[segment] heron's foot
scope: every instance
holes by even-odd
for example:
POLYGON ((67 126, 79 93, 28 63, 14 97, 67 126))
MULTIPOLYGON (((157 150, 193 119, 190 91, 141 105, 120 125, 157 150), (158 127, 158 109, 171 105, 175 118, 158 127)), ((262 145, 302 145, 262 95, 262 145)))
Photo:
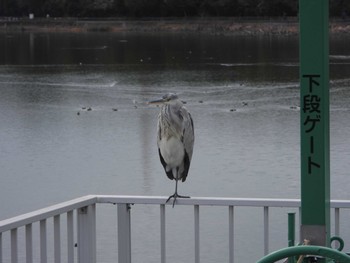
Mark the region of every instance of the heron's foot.
POLYGON ((175 204, 177 198, 190 198, 190 196, 186 196, 180 195, 176 193, 173 193, 175 194, 169 196, 166 202, 167 204, 172 197, 173 199, 173 208, 175 204))

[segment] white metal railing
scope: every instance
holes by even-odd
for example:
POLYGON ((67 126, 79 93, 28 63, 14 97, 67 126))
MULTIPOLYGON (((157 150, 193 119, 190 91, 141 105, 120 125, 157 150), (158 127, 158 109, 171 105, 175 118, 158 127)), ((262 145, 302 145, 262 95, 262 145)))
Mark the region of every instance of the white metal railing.
MULTIPOLYGON (((67 262, 96 263, 96 204, 112 204, 117 205, 118 219, 118 263, 131 263, 131 235, 130 204, 158 205, 160 209, 160 248, 161 262, 165 263, 166 255, 166 228, 165 205, 166 197, 126 196, 94 195, 89 195, 5 220, 0 221, 0 263, 6 263, 3 259, 3 252, 6 246, 3 241, 3 233, 10 232, 10 244, 9 244, 11 263, 19 263, 19 240, 18 229, 24 228, 24 245, 25 263, 32 263, 34 246, 33 239, 35 235, 39 236, 40 263, 48 262, 47 234, 48 230, 47 222, 51 219, 53 223, 53 258, 55 263, 61 262, 62 240, 61 217, 66 217, 66 230, 65 239, 67 262), (39 224, 39 233, 33 234, 33 224, 39 224), (75 241, 75 235, 77 246, 77 259, 74 252, 75 241), (76 219, 74 220, 74 211, 76 211, 76 219)), ((269 208, 274 207, 285 207, 296 208, 300 207, 300 200, 294 199, 270 199, 248 198, 192 198, 188 199, 178 199, 176 205, 180 206, 185 205, 194 207, 194 248, 195 262, 200 263, 200 206, 223 206, 228 208, 229 231, 228 235, 229 249, 229 263, 234 262, 234 207, 259 207, 263 209, 264 243, 264 254, 269 253, 269 208)), ((334 234, 339 236, 340 214, 340 209, 350 209, 350 201, 344 200, 333 200, 330 205, 334 210, 334 234)))

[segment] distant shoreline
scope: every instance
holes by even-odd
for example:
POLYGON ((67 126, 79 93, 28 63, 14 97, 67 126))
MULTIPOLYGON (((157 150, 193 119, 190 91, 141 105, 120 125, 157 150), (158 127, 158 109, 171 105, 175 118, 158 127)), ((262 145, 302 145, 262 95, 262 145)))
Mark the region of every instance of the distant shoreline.
MULTIPOLYGON (((33 18, 35 19, 0 18, 0 32, 6 33, 23 32, 69 32, 73 33, 88 32, 136 32, 155 33, 159 32, 164 33, 201 33, 227 35, 297 35, 299 31, 299 27, 297 18, 286 18, 266 19, 244 18, 201 18, 145 19, 124 20, 114 19, 105 19, 101 20, 69 18, 33 18)), ((333 35, 350 35, 350 21, 340 20, 335 20, 330 22, 330 33, 333 35)))

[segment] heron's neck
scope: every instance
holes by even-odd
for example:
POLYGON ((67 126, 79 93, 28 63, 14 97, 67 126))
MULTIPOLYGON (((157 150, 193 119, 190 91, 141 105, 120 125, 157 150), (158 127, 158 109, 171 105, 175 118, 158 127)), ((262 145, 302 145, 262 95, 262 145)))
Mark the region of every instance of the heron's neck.
POLYGON ((183 128, 182 124, 182 120, 180 116, 180 110, 181 106, 174 104, 176 105, 164 105, 162 109, 161 116, 160 124, 162 127, 162 131, 164 132, 163 136, 169 137, 168 138, 173 136, 178 137, 182 136, 182 128, 183 128))

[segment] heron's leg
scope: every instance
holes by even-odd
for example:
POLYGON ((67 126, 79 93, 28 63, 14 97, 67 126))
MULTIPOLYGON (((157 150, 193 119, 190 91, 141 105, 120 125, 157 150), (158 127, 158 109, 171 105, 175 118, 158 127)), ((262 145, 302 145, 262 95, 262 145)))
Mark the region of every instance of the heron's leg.
POLYGON ((186 196, 180 195, 177 193, 177 190, 178 180, 176 180, 175 193, 176 197, 183 198, 190 198, 190 196, 186 196))
POLYGON ((175 199, 173 201, 173 208, 175 204, 177 198, 190 198, 190 196, 183 196, 178 194, 177 192, 178 184, 178 180, 176 176, 175 179, 176 182, 175 187, 175 192, 174 194, 169 196, 166 202, 167 203, 171 198, 175 199))
POLYGON ((175 190, 174 194, 169 196, 166 202, 167 204, 168 202, 171 198, 173 198, 173 204, 172 206, 174 207, 177 197, 179 197, 177 193, 177 189, 178 181, 177 177, 175 177, 176 184, 175 185, 175 190))

